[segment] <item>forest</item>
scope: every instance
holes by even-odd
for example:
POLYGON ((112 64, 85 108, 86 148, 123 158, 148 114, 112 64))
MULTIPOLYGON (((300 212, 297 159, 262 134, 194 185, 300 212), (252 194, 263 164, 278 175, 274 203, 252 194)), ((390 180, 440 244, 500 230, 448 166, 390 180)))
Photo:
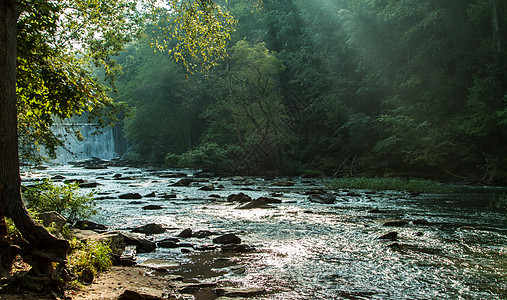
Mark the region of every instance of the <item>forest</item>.
POLYGON ((169 273, 150 299, 168 298, 167 287, 179 300, 179 294, 208 292, 208 299, 218 299, 222 295, 263 295, 270 299, 329 299, 331 297, 360 298, 503 298, 506 294, 505 210, 507 207, 507 2, 498 0, 6 0, 0 2, 0 299, 6 292, 28 299, 91 299, 94 286, 79 297, 84 285, 102 285, 98 295, 103 299, 131 299, 127 288, 151 287, 169 273), (118 159, 91 158, 68 164, 47 163, 56 157, 58 147, 66 148, 70 135, 83 142, 81 125, 123 131, 128 145, 118 159), (99 275, 114 266, 117 267, 106 286, 99 275), (111 287, 115 296, 99 295, 111 287))
POLYGON ((485 0, 415 1, 360 0, 354 1, 335 0, 316 1, 229 0, 221 3, 235 19, 234 30, 226 45, 227 57, 205 70, 190 60, 184 66, 159 46, 158 39, 173 20, 162 12, 142 28, 142 33, 114 58, 121 68, 112 97, 126 105, 127 109, 121 119, 132 148, 127 157, 133 161, 183 167, 202 167, 228 174, 306 174, 310 176, 391 176, 433 178, 448 181, 487 184, 505 184, 507 179, 507 53, 507 2, 485 0))

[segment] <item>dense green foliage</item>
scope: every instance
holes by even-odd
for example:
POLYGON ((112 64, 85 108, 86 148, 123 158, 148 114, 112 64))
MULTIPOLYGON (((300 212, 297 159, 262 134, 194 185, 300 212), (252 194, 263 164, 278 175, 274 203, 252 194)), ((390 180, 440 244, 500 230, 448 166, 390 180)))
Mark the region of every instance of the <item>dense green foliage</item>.
MULTIPOLYGON (((181 165, 209 167, 223 171, 247 174, 269 172, 295 173, 314 172, 337 176, 351 175, 420 177, 506 184, 507 173, 507 2, 486 0, 424 1, 346 0, 312 1, 291 0, 277 1, 249 1, 229 0, 225 6, 238 21, 228 48, 230 57, 203 76, 186 76, 182 67, 151 51, 141 39, 118 57, 124 73, 119 80, 120 99, 128 103, 132 112, 125 118, 127 133, 141 159, 159 164, 165 157, 173 165, 179 161, 181 165)), ((147 27, 143 39, 152 40, 158 36, 157 29, 147 27)))
POLYGON ((94 206, 95 204, 91 193, 85 194, 81 194, 78 192, 79 186, 75 183, 59 185, 48 180, 44 180, 39 184, 26 187, 23 192, 23 196, 27 203, 27 208, 39 212, 55 211, 61 214, 70 222, 85 219, 96 213, 94 206))
POLYGON ((110 248, 106 243, 94 240, 90 240, 82 242, 72 239, 71 244, 72 252, 69 256, 69 267, 71 272, 77 276, 79 281, 88 284, 92 283, 94 278, 100 273, 109 269, 112 265, 112 252, 110 248))

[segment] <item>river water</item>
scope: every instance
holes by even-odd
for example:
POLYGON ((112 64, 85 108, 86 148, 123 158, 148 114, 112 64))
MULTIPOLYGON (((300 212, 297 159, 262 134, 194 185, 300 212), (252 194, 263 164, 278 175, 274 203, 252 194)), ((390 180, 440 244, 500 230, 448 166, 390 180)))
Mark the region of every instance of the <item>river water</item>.
MULTIPOLYGON (((183 228, 235 233, 247 244, 255 247, 255 251, 244 253, 223 253, 219 251, 193 251, 184 254, 180 248, 170 249, 159 248, 153 253, 137 255, 138 263, 154 258, 178 262, 170 271, 190 279, 216 283, 220 286, 263 287, 267 293, 254 299, 507 299, 507 212, 491 208, 494 195, 506 190, 477 189, 458 194, 436 195, 418 195, 392 191, 385 192, 336 190, 337 202, 330 205, 311 203, 305 193, 314 188, 322 188, 325 180, 293 178, 295 185, 286 188, 274 185, 275 181, 252 177, 243 182, 225 178, 208 178, 187 187, 172 186, 179 178, 160 178, 160 174, 175 171, 116 167, 99 170, 91 170, 66 166, 53 166, 43 171, 26 171, 22 174, 25 182, 61 174, 66 179, 83 179, 101 184, 95 190, 98 214, 90 220, 106 225, 112 230, 126 230, 150 223, 158 223, 169 229, 166 233, 146 237, 155 241, 176 236, 183 228), (227 195, 242 192, 254 198, 275 194, 283 202, 271 208, 236 210, 237 203, 226 202, 227 195), (404 227, 384 227, 384 223, 390 219, 427 220, 431 225, 416 225, 411 222, 404 227), (154 192, 156 196, 133 200, 118 199, 118 195, 130 192, 146 195, 154 192), (397 246, 392 246, 393 241, 378 238, 391 231, 398 232, 397 246), (211 183, 221 187, 209 192, 198 188, 211 183), (148 204, 163 206, 161 210, 142 210, 148 204), (116 173, 131 180, 114 180, 116 173), (163 195, 175 195, 173 199, 164 199, 163 195)), ((205 239, 189 238, 182 241, 198 245, 212 243, 210 237, 205 239)), ((193 170, 177 170, 192 176, 193 170)))

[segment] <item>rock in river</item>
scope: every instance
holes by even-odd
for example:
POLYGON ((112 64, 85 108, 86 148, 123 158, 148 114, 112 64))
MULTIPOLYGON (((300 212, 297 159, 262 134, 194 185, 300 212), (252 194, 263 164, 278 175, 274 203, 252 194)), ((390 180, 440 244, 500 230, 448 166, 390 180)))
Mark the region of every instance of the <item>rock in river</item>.
POLYGON ((387 233, 379 237, 379 239, 383 239, 388 240, 395 241, 397 240, 398 232, 393 231, 388 233, 387 233))
POLYGON ((230 202, 248 202, 252 200, 253 199, 249 196, 243 193, 238 193, 240 194, 232 194, 228 196, 227 200, 230 202))
POLYGON ((335 195, 330 193, 325 193, 327 194, 313 194, 308 197, 309 201, 317 203, 326 204, 332 204, 336 201, 336 197, 335 195))
POLYGON ((388 221, 384 223, 383 222, 383 226, 388 227, 399 227, 407 225, 409 223, 405 220, 400 219, 398 220, 394 220, 388 221))
POLYGON ((146 225, 135 228, 132 231, 134 232, 147 234, 147 235, 164 233, 166 231, 161 225, 153 223, 149 223, 151 224, 146 224, 146 225))
POLYGON ((163 207, 159 205, 145 205, 147 206, 143 206, 142 209, 147 210, 159 210, 163 209, 163 207))
POLYGON ((192 237, 193 233, 192 235, 192 230, 191 228, 187 228, 185 229, 181 232, 178 235, 178 237, 184 238, 188 238, 192 237))
POLYGON ((138 193, 124 193, 126 194, 122 194, 118 196, 121 199, 140 199, 144 197, 138 193))
POLYGON ((214 239, 213 238, 213 243, 218 244, 240 244, 241 242, 241 238, 240 238, 234 234, 225 234, 223 235, 218 237, 214 239))
POLYGON ((262 288, 251 287, 249 288, 238 288, 225 287, 221 288, 217 288, 215 289, 215 293, 220 296, 231 297, 251 297, 259 295, 264 293, 266 289, 262 288))
POLYGON ((262 199, 265 197, 260 197, 260 198, 253 200, 252 201, 240 204, 236 209, 245 209, 264 208, 272 208, 274 207, 268 204, 267 203, 265 199, 262 199))

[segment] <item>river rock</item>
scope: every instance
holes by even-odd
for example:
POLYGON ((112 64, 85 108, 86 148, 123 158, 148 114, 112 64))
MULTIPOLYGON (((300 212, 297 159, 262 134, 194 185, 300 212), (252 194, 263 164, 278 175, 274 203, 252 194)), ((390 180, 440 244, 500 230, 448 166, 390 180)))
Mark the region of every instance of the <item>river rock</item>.
POLYGON ((82 182, 84 183, 79 183, 79 187, 82 188, 94 188, 98 186, 99 185, 100 185, 99 183, 95 182, 82 182))
POLYGON ((269 197, 260 197, 256 200, 263 201, 266 203, 271 204, 278 204, 283 202, 279 199, 277 199, 269 197))
POLYGON ((228 196, 227 201, 232 202, 248 202, 252 200, 253 199, 249 196, 243 193, 238 193, 240 194, 232 194, 228 196))
POLYGON ((281 180, 274 182, 273 185, 278 186, 291 186, 295 185, 295 182, 290 180, 281 180))
POLYGON ((418 219, 411 222, 415 225, 429 226, 432 225, 430 222, 424 219, 418 219))
POLYGON ((205 244, 201 245, 194 245, 193 248, 194 250, 203 251, 208 251, 217 249, 217 247, 216 245, 208 244, 205 244))
POLYGON ((249 252, 255 250, 255 248, 246 244, 226 244, 221 247, 221 251, 224 252, 240 252, 244 253, 245 252, 249 252))
POLYGON ((383 226, 388 227, 401 227, 406 225, 409 223, 405 220, 401 219, 397 220, 394 220, 388 221, 384 223, 383 222, 383 226))
POLYGON ((192 294, 197 292, 202 289, 207 288, 215 287, 218 284, 214 283, 185 283, 180 287, 178 291, 181 293, 188 294, 188 293, 192 294))
POLYGON ((56 180, 60 181, 58 180, 64 180, 65 178, 64 176, 60 175, 56 175, 52 177, 51 176, 51 180, 58 181, 56 180))
POLYGON ((182 179, 171 185, 174 186, 186 186, 186 187, 190 186, 191 183, 195 181, 193 179, 189 179, 185 178, 186 179, 182 179))
POLYGON ((160 198, 167 199, 173 199, 177 198, 177 195, 175 194, 169 194, 165 195, 161 195, 160 198))
POLYGON ((156 193, 155 192, 151 192, 151 193, 145 195, 144 197, 148 198, 152 198, 156 197, 156 193))
POLYGON ((325 194, 328 193, 325 190, 321 189, 313 189, 305 193, 305 195, 322 194, 320 195, 325 194))
POLYGON ((187 228, 185 229, 178 234, 178 237, 184 238, 188 238, 192 237, 192 230, 191 228, 187 228))
POLYGON ((54 227, 57 233, 60 235, 63 228, 66 223, 66 219, 59 213, 55 211, 51 211, 47 212, 43 212, 38 214, 37 217, 41 220, 43 225, 47 227, 54 223, 54 227))
POLYGON ((257 199, 256 199, 249 202, 243 203, 239 205, 236 209, 245 209, 264 208, 273 208, 273 206, 269 205, 262 197, 257 199))
POLYGON ((163 298, 156 296, 143 293, 140 293, 136 291, 128 290, 126 290, 116 299, 121 300, 162 300, 163 298))
POLYGON ((217 288, 215 289, 215 293, 220 296, 231 297, 251 297, 260 295, 266 292, 264 288, 251 287, 243 288, 221 287, 223 288, 217 288))
POLYGON ((155 251, 156 247, 155 243, 146 239, 140 238, 131 234, 123 233, 122 233, 124 240, 127 245, 132 245, 136 246, 136 251, 139 253, 149 253, 155 251))
POLYGON ((207 191, 211 191, 215 190, 215 188, 213 184, 209 184, 204 186, 200 188, 198 189, 200 190, 207 191))
POLYGON ((240 244, 241 242, 241 238, 240 238, 234 234, 230 233, 231 234, 225 234, 221 236, 217 237, 213 239, 213 243, 218 244, 240 244))
POLYGON ((133 229, 132 231, 134 232, 147 234, 147 235, 164 233, 166 231, 161 225, 153 223, 151 223, 133 229))
POLYGON ((159 174, 158 176, 161 178, 176 178, 187 177, 187 174, 178 172, 173 172, 171 173, 167 173, 159 174))
POLYGON ((85 230, 96 230, 103 231, 108 229, 106 225, 101 224, 86 220, 82 220, 80 221, 76 221, 76 223, 74 225, 75 228, 77 228, 85 230))
POLYGON ((378 239, 383 239, 388 240, 395 241, 397 240, 398 232, 393 231, 388 233, 387 233, 379 237, 378 239))
POLYGON ((122 194, 118 196, 118 198, 123 199, 139 199, 144 198, 138 193, 124 193, 126 194, 122 194))
POLYGON ((145 205, 147 206, 143 206, 142 209, 147 210, 159 210, 163 209, 163 207, 159 205, 145 205))
POLYGON ((205 238, 217 234, 208 230, 201 230, 194 233, 193 232, 193 237, 198 238, 205 238))
POLYGON ((179 240, 174 238, 169 238, 161 241, 157 242, 157 246, 163 248, 178 248, 179 246, 178 244, 179 240))
POLYGON ((332 204, 336 201, 336 197, 334 194, 328 193, 326 194, 313 194, 308 197, 309 201, 322 204, 332 204))

